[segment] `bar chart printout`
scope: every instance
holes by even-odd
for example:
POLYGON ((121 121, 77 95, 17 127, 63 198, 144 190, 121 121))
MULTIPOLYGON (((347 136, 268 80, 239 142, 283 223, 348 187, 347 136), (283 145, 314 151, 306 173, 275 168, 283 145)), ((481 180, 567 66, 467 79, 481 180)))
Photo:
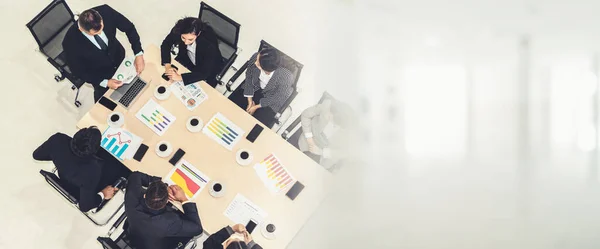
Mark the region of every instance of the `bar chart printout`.
POLYGON ((176 117, 170 113, 152 99, 151 99, 137 112, 136 117, 143 123, 153 131, 161 137, 166 131, 173 123, 176 119, 176 117))
POLYGON ((177 185, 182 188, 186 195, 189 199, 193 199, 205 188, 207 184, 210 180, 210 178, 196 168, 190 163, 184 159, 181 159, 180 161, 170 172, 163 180, 170 185, 177 185))
POLYGON ((121 128, 114 128, 109 126, 102 134, 101 147, 108 151, 112 155, 120 160, 129 159, 133 157, 133 155, 139 147, 142 141, 142 139, 132 133, 121 128))
POLYGON ((231 151, 235 145, 239 142, 245 132, 231 121, 224 116, 220 113, 216 113, 207 123, 203 129, 203 133, 211 138, 226 148, 231 151))
POLYGON ((271 154, 259 163, 255 164, 254 168, 257 174, 262 181, 269 190, 274 194, 278 193, 292 185, 296 180, 287 170, 277 157, 273 154, 271 154))

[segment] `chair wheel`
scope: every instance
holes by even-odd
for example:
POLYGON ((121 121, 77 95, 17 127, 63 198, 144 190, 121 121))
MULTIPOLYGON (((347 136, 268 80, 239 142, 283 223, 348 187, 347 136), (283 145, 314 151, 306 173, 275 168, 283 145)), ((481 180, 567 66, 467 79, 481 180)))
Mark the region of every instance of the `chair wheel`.
POLYGON ((80 101, 76 101, 74 102, 75 106, 79 108, 81 105, 80 101))
POLYGON ((56 82, 58 82, 62 81, 62 77, 58 75, 55 75, 54 78, 56 82))

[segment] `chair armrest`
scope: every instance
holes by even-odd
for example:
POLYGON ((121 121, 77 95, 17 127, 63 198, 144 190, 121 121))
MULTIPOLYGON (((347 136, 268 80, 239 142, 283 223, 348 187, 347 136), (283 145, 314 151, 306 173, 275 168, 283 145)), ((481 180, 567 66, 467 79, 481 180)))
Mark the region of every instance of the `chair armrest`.
POLYGON ((75 205, 79 204, 78 203, 78 200, 74 197, 65 189, 60 185, 59 178, 54 174, 53 173, 42 170, 40 170, 40 173, 51 186, 70 202, 75 205))
POLYGON ((282 134, 282 137, 286 140, 288 139, 290 134, 301 122, 301 116, 299 116, 290 124, 282 134))
POLYGON ((104 249, 121 249, 121 247, 119 247, 115 241, 114 241, 109 237, 97 237, 97 241, 102 245, 104 249))
POLYGON ((127 216, 126 217, 126 212, 124 212, 121 215, 115 222, 111 227, 108 232, 108 236, 110 236, 120 225, 122 223, 126 220, 127 216))
POLYGON ((231 87, 234 83, 240 76, 241 74, 245 72, 248 66, 249 62, 246 62, 229 80, 226 85, 227 91, 232 92, 233 90, 231 87))
POLYGON ((232 65, 236 59, 238 55, 239 54, 235 53, 228 59, 223 69, 219 73, 216 77, 217 80, 222 86, 223 82, 224 81, 221 81, 222 78, 226 73, 232 65))

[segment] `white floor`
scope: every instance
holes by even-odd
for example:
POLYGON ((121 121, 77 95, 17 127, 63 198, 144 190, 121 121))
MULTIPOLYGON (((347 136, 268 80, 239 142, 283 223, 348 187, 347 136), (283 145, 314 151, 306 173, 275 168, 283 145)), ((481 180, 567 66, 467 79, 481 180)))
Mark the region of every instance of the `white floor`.
MULTIPOLYGON (((539 249, 599 249, 600 205, 598 163, 599 150, 597 113, 598 61, 600 38, 597 31, 599 2, 589 0, 474 1, 312 0, 206 0, 242 24, 240 47, 244 50, 236 63, 238 67, 256 50, 260 40, 265 39, 305 65, 299 84, 302 91, 293 104, 294 114, 315 102, 325 90, 354 105, 362 114, 357 122, 367 124, 363 153, 369 163, 366 167, 347 168, 338 174, 339 185, 287 248, 328 248, 503 249, 508 248, 539 249)), ((50 169, 50 164, 36 163, 31 158, 32 151, 54 132, 74 133, 76 120, 90 107, 90 88, 82 89, 84 107, 73 108, 69 82, 56 83, 52 78, 55 71, 36 50, 36 44, 24 25, 48 3, 46 0, 0 1, 0 31, 0 71, 4 77, 4 96, 0 98, 2 108, 1 135, 7 142, 2 143, 0 164, 5 176, 0 185, 4 193, 0 210, 0 248, 101 248, 95 239, 107 232, 108 227, 97 228, 48 188, 38 173, 40 168, 50 169)), ((178 17, 198 15, 199 0, 99 1, 70 0, 69 5, 77 12, 106 2, 135 22, 144 44, 159 44, 178 17)))

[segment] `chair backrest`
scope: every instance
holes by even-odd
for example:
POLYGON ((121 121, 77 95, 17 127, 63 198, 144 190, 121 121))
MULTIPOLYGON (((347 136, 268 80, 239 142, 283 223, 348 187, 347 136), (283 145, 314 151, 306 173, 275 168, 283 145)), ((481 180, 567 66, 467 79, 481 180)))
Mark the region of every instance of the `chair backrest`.
POLYGON ((50 58, 55 59, 62 53, 62 42, 67 31, 75 22, 74 15, 64 0, 54 0, 26 25, 39 45, 40 51, 50 58))
POLYGON ((239 24, 215 9, 210 6, 204 2, 201 2, 201 6, 200 10, 199 17, 201 21, 207 23, 215 32, 218 38, 220 52, 225 62, 236 53, 239 36, 240 24, 239 24))
POLYGON ((293 89, 294 87, 294 92, 297 94, 296 90, 298 81, 303 67, 303 65, 292 58, 278 49, 263 40, 261 40, 260 45, 258 51, 260 51, 263 49, 268 48, 272 48, 278 51, 279 54, 281 58, 281 61, 280 66, 281 66, 291 71, 292 74, 294 78, 293 89))

